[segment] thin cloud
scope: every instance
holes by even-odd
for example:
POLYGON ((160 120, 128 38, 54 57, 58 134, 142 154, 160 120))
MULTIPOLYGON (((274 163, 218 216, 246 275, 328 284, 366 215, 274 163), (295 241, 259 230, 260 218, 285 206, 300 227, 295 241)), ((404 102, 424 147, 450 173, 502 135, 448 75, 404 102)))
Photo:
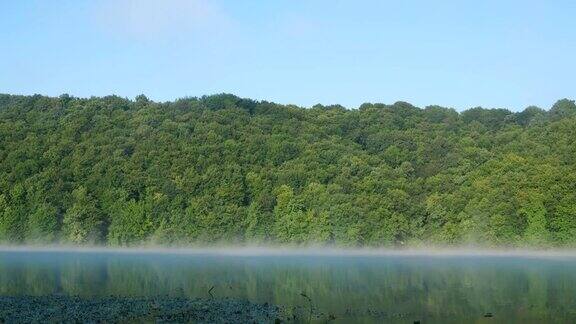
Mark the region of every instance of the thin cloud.
POLYGON ((192 36, 211 37, 225 32, 230 29, 231 20, 215 2, 204 0, 116 0, 112 1, 99 2, 96 11, 96 15, 99 25, 105 30, 117 36, 129 37, 141 40, 172 39, 188 38, 192 36))
POLYGON ((309 36, 320 31, 322 27, 318 21, 310 19, 306 17, 288 17, 281 26, 281 31, 286 35, 292 37, 297 37, 297 38, 309 36))

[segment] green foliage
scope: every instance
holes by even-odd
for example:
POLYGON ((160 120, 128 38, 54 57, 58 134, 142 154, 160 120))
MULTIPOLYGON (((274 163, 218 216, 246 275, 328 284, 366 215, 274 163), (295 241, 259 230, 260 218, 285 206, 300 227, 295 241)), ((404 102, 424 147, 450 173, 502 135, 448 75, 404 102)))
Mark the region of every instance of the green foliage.
POLYGON ((560 100, 558 100, 552 107, 549 112, 552 117, 555 118, 571 117, 576 115, 576 105, 574 100, 564 99, 560 100))
POLYGON ((522 206, 518 212, 526 218, 526 228, 524 232, 525 239, 527 243, 537 246, 545 245, 549 239, 548 222, 546 216, 546 210, 543 204, 543 197, 539 194, 537 194, 526 192, 522 200, 522 206))
POLYGON ((49 203, 44 202, 32 209, 28 219, 27 234, 26 236, 28 241, 49 242, 47 243, 53 242, 57 239, 58 229, 58 219, 59 217, 57 208, 56 208, 49 203))
POLYGON ((562 246, 576 246, 576 107, 573 100, 561 99, 548 111, 532 106, 517 114, 504 109, 475 108, 462 112, 432 105, 422 110, 402 101, 391 105, 365 103, 358 109, 318 105, 308 109, 240 98, 227 94, 157 103, 140 94, 134 101, 114 96, 84 99, 64 95, 57 97, 0 95, 0 241, 16 243, 34 242, 125 245, 142 243, 175 244, 222 242, 318 244, 392 246, 411 244, 452 244, 562 246))
POLYGON ((63 233, 66 240, 70 242, 78 244, 87 243, 99 243, 103 238, 103 222, 101 212, 98 208, 95 201, 87 192, 85 187, 81 186, 72 191, 72 206, 65 212, 63 220, 63 233))

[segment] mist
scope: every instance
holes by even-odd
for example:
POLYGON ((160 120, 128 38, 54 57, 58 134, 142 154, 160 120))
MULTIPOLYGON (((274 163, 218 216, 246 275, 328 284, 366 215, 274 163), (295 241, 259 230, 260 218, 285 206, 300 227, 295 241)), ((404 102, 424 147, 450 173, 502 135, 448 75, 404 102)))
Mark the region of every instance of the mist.
POLYGON ((262 256, 274 257, 281 256, 326 256, 333 257, 337 256, 346 257, 392 257, 396 256, 411 257, 495 257, 504 258, 508 257, 523 258, 576 258, 576 249, 568 249, 493 248, 471 247, 397 248, 354 248, 309 246, 305 247, 283 246, 228 246, 224 245, 218 246, 200 246, 172 247, 148 245, 124 247, 83 246, 63 245, 0 245, 0 251, 29 252, 63 252, 86 253, 112 253, 135 254, 161 254, 184 255, 203 255, 249 257, 262 256))

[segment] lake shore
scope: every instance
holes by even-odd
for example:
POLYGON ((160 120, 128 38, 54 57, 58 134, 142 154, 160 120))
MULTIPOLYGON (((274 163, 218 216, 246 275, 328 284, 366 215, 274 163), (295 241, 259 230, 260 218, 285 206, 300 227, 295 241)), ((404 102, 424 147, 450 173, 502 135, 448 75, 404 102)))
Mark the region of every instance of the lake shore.
POLYGON ((155 322, 234 323, 273 323, 281 320, 283 311, 277 306, 267 304, 258 304, 236 299, 191 299, 165 296, 155 297, 84 297, 60 295, 46 295, 44 296, 0 296, 0 323, 45 323, 49 322, 80 323, 125 322, 155 322))

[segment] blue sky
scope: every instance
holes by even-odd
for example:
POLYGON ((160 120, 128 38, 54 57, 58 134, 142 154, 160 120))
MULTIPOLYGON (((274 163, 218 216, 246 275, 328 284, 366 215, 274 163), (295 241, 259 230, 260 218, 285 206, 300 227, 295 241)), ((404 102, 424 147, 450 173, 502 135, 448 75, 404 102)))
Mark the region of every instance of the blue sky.
POLYGON ((576 98, 576 1, 491 1, 395 1, 283 0, 271 1, 165 0, 33 1, 0 1, 0 93, 90 96, 114 94, 131 98, 143 93, 153 100, 164 101, 183 97, 226 92, 245 97, 306 106, 339 103, 352 109, 364 102, 392 103, 401 100, 421 106, 436 104, 461 110, 475 106, 500 107, 519 110, 533 104, 548 109, 558 98, 576 98))

